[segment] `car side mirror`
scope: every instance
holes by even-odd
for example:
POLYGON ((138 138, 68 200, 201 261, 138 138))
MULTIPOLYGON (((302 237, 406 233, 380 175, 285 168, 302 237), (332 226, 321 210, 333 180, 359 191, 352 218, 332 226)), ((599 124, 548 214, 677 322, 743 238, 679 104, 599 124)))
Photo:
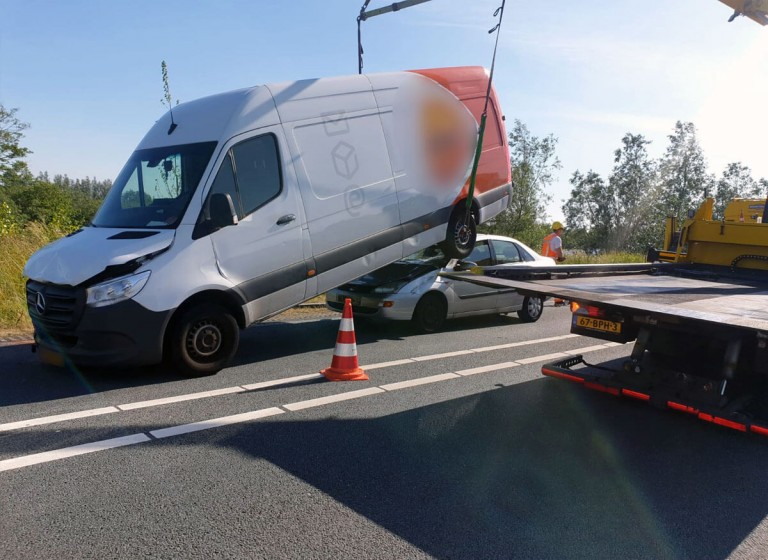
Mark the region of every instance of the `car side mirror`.
POLYGON ((458 272, 467 271, 478 266, 477 263, 470 261, 463 261, 461 260, 456 263, 454 267, 454 271, 458 272))

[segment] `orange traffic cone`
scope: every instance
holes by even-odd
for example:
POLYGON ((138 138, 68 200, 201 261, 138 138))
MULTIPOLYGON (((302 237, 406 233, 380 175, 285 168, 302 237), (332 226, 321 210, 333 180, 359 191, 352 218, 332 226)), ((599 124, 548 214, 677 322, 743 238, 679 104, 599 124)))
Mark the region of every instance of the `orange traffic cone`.
POLYGON ((367 374, 358 366, 358 362, 352 310, 351 299, 346 298, 331 366, 321 372, 328 380, 335 381, 368 380, 367 374))

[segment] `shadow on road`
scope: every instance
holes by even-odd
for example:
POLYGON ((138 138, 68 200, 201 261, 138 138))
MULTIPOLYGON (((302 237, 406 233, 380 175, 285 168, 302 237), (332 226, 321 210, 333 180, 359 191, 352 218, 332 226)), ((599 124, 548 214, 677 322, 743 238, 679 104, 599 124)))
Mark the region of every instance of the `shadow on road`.
POLYGON ((370 420, 281 421, 250 426, 224 443, 252 456, 268 460, 437 558, 726 558, 768 514, 768 481, 764 475, 768 446, 763 439, 746 436, 623 400, 613 399, 556 381, 543 379, 370 420))
MULTIPOLYGON (((173 543, 173 535, 202 535, 195 545, 200 558, 215 555, 215 545, 204 540, 210 518, 225 527, 233 527, 251 543, 274 542, 276 537, 302 542, 301 525, 262 514, 290 499, 280 487, 266 487, 256 460, 266 460, 434 558, 445 559, 512 558, 726 558, 768 515, 768 479, 763 475, 768 458, 767 440, 729 431, 673 413, 656 411, 642 403, 610 398, 556 380, 541 379, 370 419, 295 420, 291 413, 270 419, 141 444, 142 452, 121 456, 127 472, 152 472, 141 478, 141 492, 136 492, 130 474, 125 474, 130 492, 114 493, 100 506, 98 522, 104 533, 117 530, 124 512, 143 506, 171 513, 159 525, 150 518, 133 529, 144 536, 143 545, 158 551, 173 543), (158 467, 161 457, 144 466, 149 454, 161 453, 160 446, 195 455, 175 466, 158 467), (212 445, 254 458, 254 468, 212 449, 212 445), (202 519, 180 511, 190 503, 206 505, 202 519), (236 484, 227 484, 223 470, 235 470, 236 484), (137 504, 150 495, 153 503, 137 504)), ((6 492, 30 506, 16 509, 6 523, 31 523, 45 512, 44 486, 26 484, 23 477, 6 492)), ((51 471, 70 484, 56 487, 63 504, 77 491, 71 467, 51 471)), ((78 539, 63 528, 34 543, 37 551, 78 539)), ((329 528, 326 539, 354 539, 358 529, 353 524, 329 528)), ((9 530, 9 544, 21 538, 9 530)), ((397 393, 375 397, 393 398, 397 393)))

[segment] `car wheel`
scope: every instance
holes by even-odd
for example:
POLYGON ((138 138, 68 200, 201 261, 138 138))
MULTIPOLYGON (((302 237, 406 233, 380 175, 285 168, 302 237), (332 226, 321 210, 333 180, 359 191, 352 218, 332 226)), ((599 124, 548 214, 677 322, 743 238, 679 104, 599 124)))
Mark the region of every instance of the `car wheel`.
POLYGON ((460 202, 453 210, 449 220, 446 235, 446 240, 441 243, 440 246, 444 253, 451 258, 465 258, 470 255, 474 247, 477 234, 477 229, 475 217, 473 213, 469 214, 468 219, 464 202, 460 202))
POLYGON ((185 376, 196 377, 214 374, 226 366, 236 352, 239 342, 239 328, 235 319, 224 307, 214 304, 203 304, 191 308, 184 312, 172 330, 169 341, 169 353, 171 366, 185 376))
POLYGON ((538 321, 542 314, 543 310, 543 298, 536 296, 525 296, 523 303, 523 307, 517 312, 520 319, 525 322, 534 322, 538 321))
POLYGON ((444 297, 436 293, 430 293, 423 296, 418 303, 413 315, 413 323, 421 332, 430 333, 438 331, 443 325, 447 316, 447 303, 444 297))

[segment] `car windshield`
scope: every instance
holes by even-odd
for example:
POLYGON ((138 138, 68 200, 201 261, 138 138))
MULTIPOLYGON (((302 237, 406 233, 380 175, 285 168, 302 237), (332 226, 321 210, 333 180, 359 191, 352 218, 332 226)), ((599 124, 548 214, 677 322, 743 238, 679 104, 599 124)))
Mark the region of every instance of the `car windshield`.
POLYGON ((199 143, 140 150, 134 152, 114 183, 105 200, 93 219, 91 225, 97 227, 124 228, 176 228, 198 184, 214 150, 216 142, 199 143))
POLYGON ((450 260, 450 258, 444 254, 438 245, 433 245, 401 259, 401 262, 416 264, 423 264, 435 266, 437 268, 441 268, 447 265, 450 260))

